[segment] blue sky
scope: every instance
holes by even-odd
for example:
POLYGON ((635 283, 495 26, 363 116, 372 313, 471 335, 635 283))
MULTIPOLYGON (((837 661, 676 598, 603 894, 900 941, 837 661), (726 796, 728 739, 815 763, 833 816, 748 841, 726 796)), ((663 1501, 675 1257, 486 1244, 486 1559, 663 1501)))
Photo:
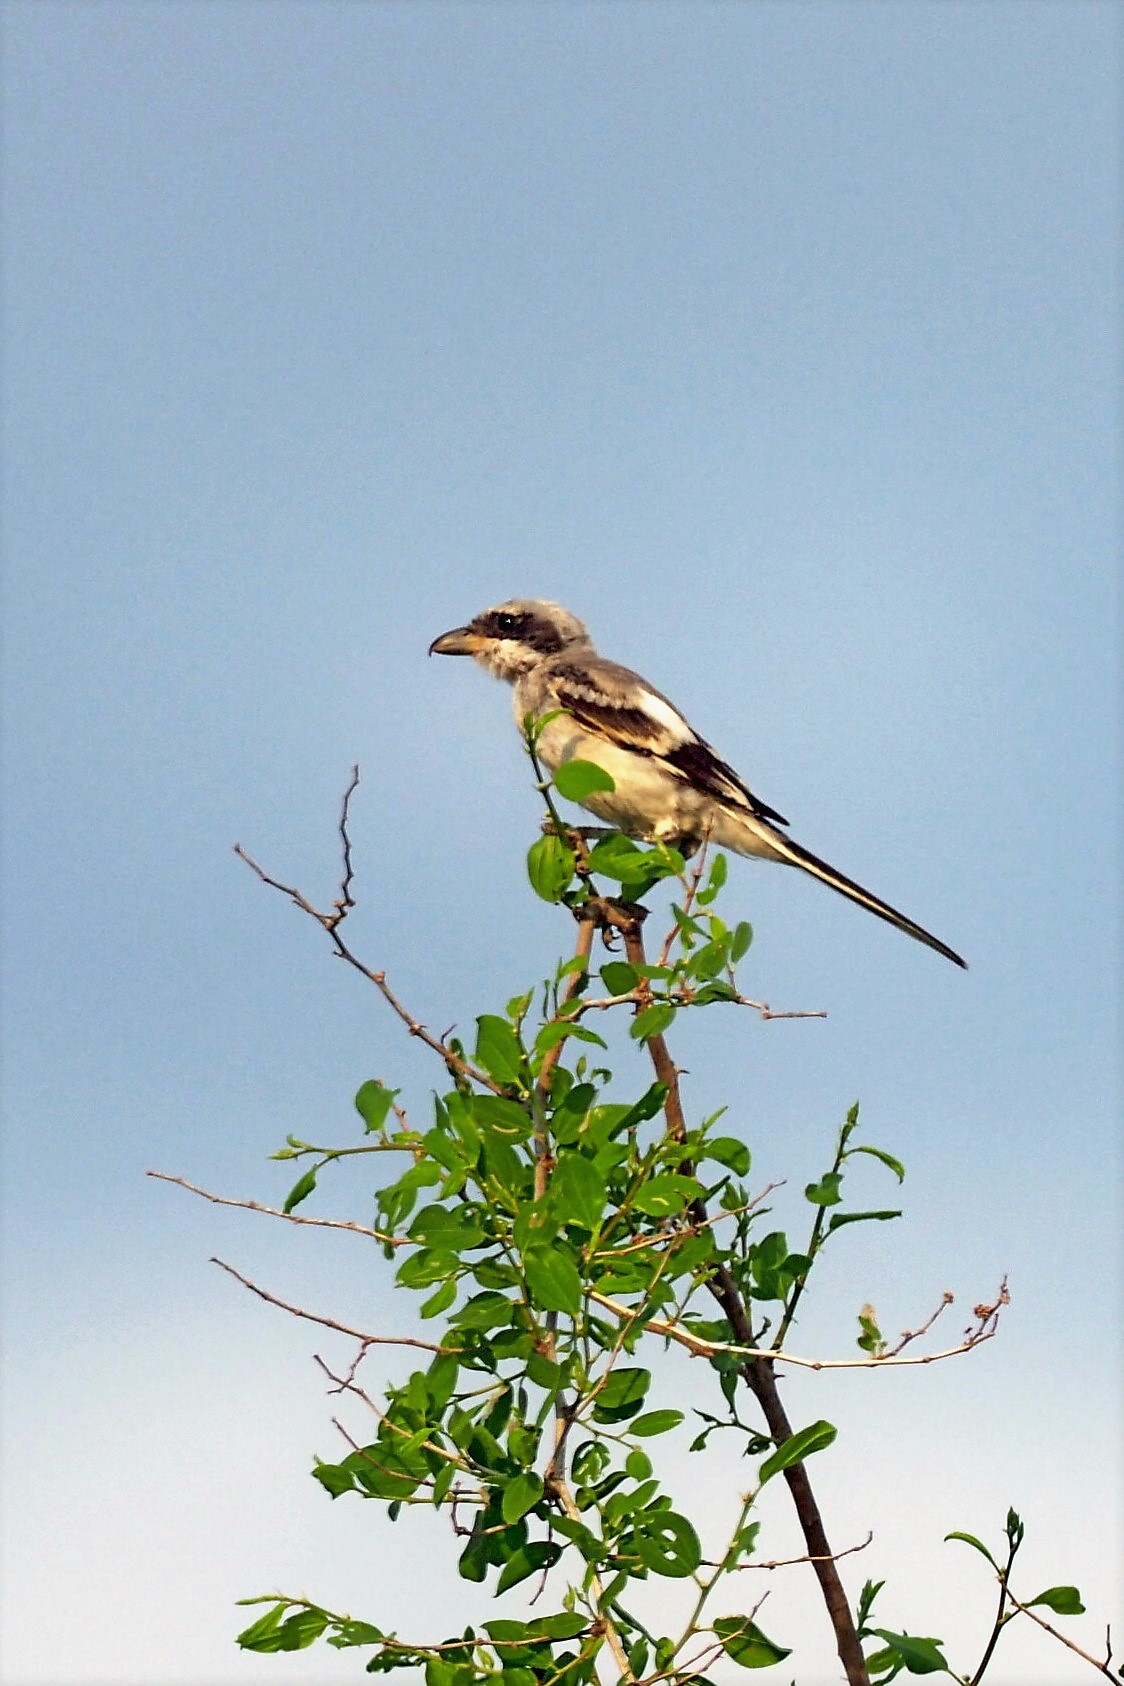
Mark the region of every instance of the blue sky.
MULTIPOLYGON (((1119 13, 1109 3, 869 4, 77 4, 14 0, 6 17, 6 1487, 6 1678, 30 1683, 330 1680, 356 1668, 345 1655, 257 1660, 234 1651, 235 1597, 284 1586, 410 1630, 433 1608, 480 1616, 476 1591, 438 1577, 445 1539, 327 1501, 305 1471, 336 1446, 311 1332, 254 1301, 206 1263, 217 1252, 289 1298, 393 1330, 407 1315, 358 1246, 208 1206, 143 1178, 152 1166, 244 1198, 284 1194, 283 1134, 346 1141, 359 1082, 381 1074, 423 1107, 436 1073, 296 914, 257 885, 229 851, 238 839, 281 876, 331 898, 339 792, 358 760, 356 941, 428 1023, 468 1023, 547 971, 568 932, 521 878, 538 814, 501 689, 464 663, 425 661, 432 637, 507 594, 555 596, 587 619, 603 651, 646 671, 811 846, 967 954, 967 975, 794 873, 734 862, 728 906, 757 929, 745 985, 775 1006, 828 1008, 826 1022, 764 1024, 712 1014, 682 1035, 692 1107, 728 1104, 763 1181, 788 1178, 791 1221, 849 1103, 861 1097, 866 1135, 907 1162, 906 1220, 892 1233, 851 1232, 802 1330, 810 1349, 840 1354, 868 1298, 891 1329, 915 1324, 950 1287, 958 1317, 1009 1273, 1014 1301, 998 1339, 970 1357, 921 1371, 790 1382, 792 1410, 841 1424, 822 1477, 838 1544, 877 1534, 851 1576, 890 1575, 888 1622, 979 1646, 993 1600, 945 1531, 995 1534, 1010 1503, 1028 1520, 1027 1582, 1077 1581, 1089 1602, 1088 1644, 1118 1611, 1120 1338, 1118 997, 1119 13)), ((996 1686, 1078 1680, 1083 1664, 1016 1635, 996 1686)), ((798 1575, 771 1589, 770 1632, 817 1622, 798 1575)), ((808 1638, 800 1686, 835 1677, 829 1652, 808 1638)), ((362 1187, 341 1181, 318 1210, 366 1211, 362 1187)))

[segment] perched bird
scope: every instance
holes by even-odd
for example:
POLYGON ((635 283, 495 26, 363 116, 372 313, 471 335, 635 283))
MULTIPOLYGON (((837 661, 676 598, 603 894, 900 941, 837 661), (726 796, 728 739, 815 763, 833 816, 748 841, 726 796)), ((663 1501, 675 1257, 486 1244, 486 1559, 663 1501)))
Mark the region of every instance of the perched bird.
POLYGON ((662 842, 690 854, 705 837, 739 854, 795 865, 964 968, 967 962, 935 936, 789 838, 782 829, 789 822, 755 796, 733 768, 722 760, 669 700, 634 671, 599 656, 582 621, 553 601, 516 599, 483 611, 466 625, 442 634, 430 647, 430 654, 470 655, 495 676, 513 684, 516 724, 559 710, 565 711, 546 726, 538 746, 542 761, 552 773, 566 760, 593 761, 613 777, 616 789, 591 793, 581 804, 620 832, 641 840, 662 842))

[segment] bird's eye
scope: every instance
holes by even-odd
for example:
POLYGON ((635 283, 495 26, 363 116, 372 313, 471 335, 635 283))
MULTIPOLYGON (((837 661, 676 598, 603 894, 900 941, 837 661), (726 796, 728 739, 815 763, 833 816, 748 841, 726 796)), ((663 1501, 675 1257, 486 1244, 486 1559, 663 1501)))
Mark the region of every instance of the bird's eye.
POLYGON ((503 613, 497 616, 497 626, 499 631, 503 634, 510 634, 515 632, 517 627, 517 619, 513 614, 507 613, 503 613))

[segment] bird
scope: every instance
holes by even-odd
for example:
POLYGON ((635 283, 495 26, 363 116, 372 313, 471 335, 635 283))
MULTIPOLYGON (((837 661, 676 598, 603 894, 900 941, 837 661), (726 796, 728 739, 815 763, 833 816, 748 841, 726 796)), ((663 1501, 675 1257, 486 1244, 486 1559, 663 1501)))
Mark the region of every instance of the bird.
POLYGON ((690 856, 705 839, 742 856, 762 858, 797 867, 964 969, 967 961, 930 932, 787 836, 787 819, 758 798, 731 765, 723 760, 670 700, 636 672, 599 655, 583 622, 556 602, 539 599, 511 599, 481 612, 466 624, 439 635, 430 646, 429 654, 471 656, 492 675, 513 685, 515 719, 522 732, 525 721, 553 714, 539 737, 537 753, 551 775, 567 760, 592 761, 610 775, 616 788, 589 792, 580 805, 630 838, 669 845, 690 856))

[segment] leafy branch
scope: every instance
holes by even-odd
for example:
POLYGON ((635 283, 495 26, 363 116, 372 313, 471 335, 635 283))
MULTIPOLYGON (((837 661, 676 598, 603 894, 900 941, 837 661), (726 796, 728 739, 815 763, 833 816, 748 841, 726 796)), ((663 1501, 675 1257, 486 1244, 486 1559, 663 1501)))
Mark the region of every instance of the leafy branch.
MULTIPOLYGON (((691 869, 674 849, 568 826, 559 804, 612 786, 604 769, 573 760, 547 778, 536 750, 543 722, 527 722, 526 741, 547 818, 527 857, 532 888, 575 920, 573 949, 540 984, 477 1019, 474 1044, 431 1032, 348 942, 346 920, 355 906, 350 811, 360 774, 354 769, 340 808, 342 868, 338 894, 327 911, 270 875, 239 846, 240 859, 328 933, 335 953, 375 987, 397 1021, 439 1059, 452 1086, 433 1100, 433 1124, 415 1129, 395 1090, 371 1078, 355 1094, 363 1141, 323 1147, 290 1136, 273 1157, 306 1166, 283 1200, 271 1205, 214 1194, 182 1177, 150 1173, 213 1203, 357 1234, 377 1244, 437 1338, 367 1332, 280 1298, 219 1258, 213 1261, 262 1300, 355 1342, 355 1357, 344 1371, 317 1360, 332 1389, 368 1414, 365 1435, 336 1422, 345 1453, 311 1471, 327 1494, 442 1514, 457 1542, 459 1575, 503 1594, 521 1586, 559 1606, 548 1615, 486 1620, 456 1636, 407 1642, 385 1627, 284 1593, 245 1602, 269 1606, 238 1637, 243 1648, 262 1653, 302 1649, 316 1641, 366 1651, 368 1673, 425 1667, 426 1686, 584 1686, 699 1682, 721 1658, 751 1669, 778 1664, 790 1655, 735 1595, 741 1571, 808 1565, 816 1577, 844 1672, 851 1686, 880 1686, 900 1672, 950 1672, 940 1642, 870 1625, 881 1582, 868 1581, 852 1612, 838 1565, 872 1541, 833 1552, 807 1465, 836 1442, 835 1426, 823 1418, 794 1428, 778 1391, 777 1366, 823 1370, 923 1365, 966 1353, 994 1337, 1008 1295, 1004 1282, 954 1346, 911 1352, 953 1300, 947 1292, 921 1325, 888 1342, 869 1304, 860 1310, 857 1358, 800 1357, 786 1347, 823 1248, 843 1229, 901 1214, 844 1204, 844 1182, 860 1163, 874 1160, 901 1182, 905 1168, 889 1151, 857 1140, 857 1105, 837 1133, 829 1168, 803 1192, 814 1213, 802 1249, 764 1225, 776 1184, 752 1194, 748 1144, 691 1113, 667 1039, 680 1012, 723 1004, 754 1008, 764 1020, 781 1016, 742 992, 736 975, 752 944, 752 927, 720 917, 726 860, 703 849, 691 869), (676 1401, 669 1348, 705 1361, 718 1395, 689 1450, 713 1459, 715 1434, 756 1462, 756 1478, 736 1499, 722 1548, 708 1555, 688 1508, 665 1488, 656 1453, 686 1420, 676 1401), (305 1214, 326 1166, 377 1170, 373 1224, 305 1214), (650 1066, 650 1085, 627 1100, 610 1099, 609 1043, 590 1024, 621 1013, 650 1066), (777 1478, 788 1487, 805 1545, 797 1557, 763 1556, 758 1497, 777 1478), (389 1346, 420 1349, 428 1361, 378 1399, 356 1379, 363 1360, 389 1346), (684 1595, 659 1601, 661 1632, 633 1612, 633 1589, 653 1576, 684 1595), (646 896, 671 886, 671 919, 651 961, 645 944, 646 896)), ((954 1534, 985 1556, 1000 1581, 999 1611, 979 1666, 960 1686, 977 1686, 1009 1621, 1024 1615, 1112 1679, 1118 1677, 1038 1614, 1079 1614, 1079 1595, 1063 1586, 1021 1601, 1008 1586, 1022 1523, 1001 1566, 972 1535, 954 1534)))

